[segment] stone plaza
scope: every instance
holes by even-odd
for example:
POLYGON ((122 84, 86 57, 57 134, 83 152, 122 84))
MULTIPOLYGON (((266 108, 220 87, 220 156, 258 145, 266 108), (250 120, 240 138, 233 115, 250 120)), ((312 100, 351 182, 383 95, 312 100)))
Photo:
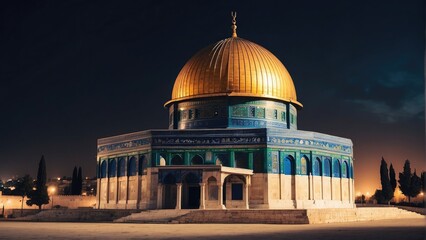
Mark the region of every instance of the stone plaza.
POLYGON ((265 224, 169 224, 134 224, 100 223, 48 223, 26 222, 0 222, 0 239, 18 239, 22 240, 31 239, 106 239, 201 239, 296 239, 300 240, 309 239, 317 239, 338 240, 342 239, 349 240, 369 239, 406 240, 421 240, 425 239, 426 233, 426 219, 405 219, 403 220, 382 220, 370 222, 362 222, 340 223, 308 225, 287 225, 265 224))

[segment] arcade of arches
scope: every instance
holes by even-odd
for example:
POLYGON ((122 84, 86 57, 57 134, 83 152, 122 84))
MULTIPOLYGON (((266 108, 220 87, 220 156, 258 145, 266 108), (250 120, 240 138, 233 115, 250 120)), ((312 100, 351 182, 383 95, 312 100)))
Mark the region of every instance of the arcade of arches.
POLYGON ((157 187, 157 209, 214 209, 237 208, 249 209, 249 190, 252 171, 247 169, 239 169, 220 166, 193 166, 184 168, 173 166, 167 167, 158 167, 159 183, 157 187))

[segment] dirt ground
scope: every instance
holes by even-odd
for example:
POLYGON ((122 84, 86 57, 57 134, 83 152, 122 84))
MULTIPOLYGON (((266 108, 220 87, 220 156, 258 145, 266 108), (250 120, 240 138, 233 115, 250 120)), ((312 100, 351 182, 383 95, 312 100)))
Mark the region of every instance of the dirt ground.
POLYGON ((295 239, 302 240, 307 239, 311 240, 316 239, 338 240, 389 239, 401 240, 416 239, 422 240, 426 239, 426 219, 406 219, 402 220, 384 220, 364 222, 356 222, 308 225, 283 225, 261 224, 137 224, 115 223, 50 223, 28 222, 18 222, 4 221, 0 222, 0 239, 201 239, 295 239))

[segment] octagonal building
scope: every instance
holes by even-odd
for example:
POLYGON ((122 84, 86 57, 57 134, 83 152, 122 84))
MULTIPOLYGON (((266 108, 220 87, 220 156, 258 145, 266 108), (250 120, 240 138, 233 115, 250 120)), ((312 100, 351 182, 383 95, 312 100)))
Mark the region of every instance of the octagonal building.
POLYGON ((319 208, 354 208, 353 147, 350 139, 297 129, 297 113, 303 106, 298 100, 292 78, 280 60, 262 46, 237 36, 235 21, 233 21, 232 36, 206 47, 193 56, 183 67, 177 77, 173 88, 171 100, 164 104, 169 111, 169 127, 164 130, 148 130, 99 139, 97 149, 97 208, 156 209, 296 209, 319 208))

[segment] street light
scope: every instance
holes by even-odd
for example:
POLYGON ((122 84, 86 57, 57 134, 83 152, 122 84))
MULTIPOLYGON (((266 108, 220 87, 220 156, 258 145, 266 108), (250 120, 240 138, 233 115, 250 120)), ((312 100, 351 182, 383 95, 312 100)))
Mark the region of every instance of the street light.
POLYGON ((50 197, 51 195, 51 209, 53 209, 53 196, 56 191, 56 187, 54 186, 50 186, 49 188, 48 186, 48 190, 50 197))

